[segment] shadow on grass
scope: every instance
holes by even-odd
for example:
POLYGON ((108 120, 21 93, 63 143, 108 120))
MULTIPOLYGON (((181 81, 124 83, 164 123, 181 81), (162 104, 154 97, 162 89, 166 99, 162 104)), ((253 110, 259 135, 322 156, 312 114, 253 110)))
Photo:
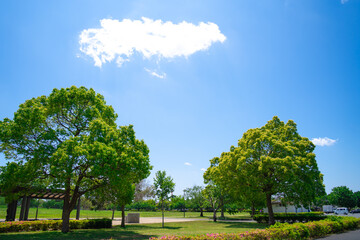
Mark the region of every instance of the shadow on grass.
POLYGON ((0 234, 0 240, 21 240, 25 239, 34 240, 41 240, 46 239, 57 240, 61 240, 65 239, 70 240, 86 240, 93 239, 97 240, 116 239, 148 239, 151 237, 157 237, 154 235, 148 235, 140 234, 136 232, 130 230, 118 228, 114 228, 110 229, 100 229, 92 230, 88 229, 84 230, 75 230, 68 233, 64 234, 59 231, 37 232, 18 233, 4 234, 0 234))
MULTIPOLYGON (((182 228, 182 227, 166 226, 166 225, 163 227, 149 224, 147 225, 143 224, 145 225, 131 225, 131 227, 127 227, 124 229, 129 228, 136 230, 138 229, 140 230, 149 229, 153 230, 157 229, 161 230, 162 229, 166 229, 177 230, 182 228)), ((121 228, 118 226, 114 226, 116 227, 112 227, 115 228, 121 228)))
POLYGON ((58 240, 62 239, 73 240, 86 240, 93 239, 97 240, 116 239, 148 239, 151 237, 158 237, 155 235, 138 233, 141 232, 161 232, 164 230, 177 230, 183 227, 171 226, 165 226, 163 229, 159 223, 159 225, 129 225, 122 229, 121 226, 115 226, 110 229, 89 229, 73 230, 65 235, 59 231, 32 232, 24 232, 16 233, 0 234, 0 240, 21 240, 25 239, 34 240, 41 240, 45 239, 58 240))
POLYGON ((269 224, 263 224, 248 222, 223 222, 219 221, 218 224, 223 224, 224 228, 238 228, 257 229, 264 229, 269 226, 267 225, 269 224))

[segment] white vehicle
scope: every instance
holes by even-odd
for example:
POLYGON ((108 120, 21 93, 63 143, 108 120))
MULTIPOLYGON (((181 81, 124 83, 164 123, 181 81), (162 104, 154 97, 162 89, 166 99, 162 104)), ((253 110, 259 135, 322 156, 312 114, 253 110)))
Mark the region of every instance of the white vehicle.
POLYGON ((347 215, 349 213, 347 208, 343 207, 341 207, 336 209, 335 209, 334 213, 337 214, 342 214, 347 215))

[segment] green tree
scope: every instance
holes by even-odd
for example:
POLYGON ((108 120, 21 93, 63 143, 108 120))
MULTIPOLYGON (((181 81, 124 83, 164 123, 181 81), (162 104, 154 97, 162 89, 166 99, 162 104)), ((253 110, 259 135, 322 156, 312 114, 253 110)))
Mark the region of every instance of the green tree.
POLYGON ((171 199, 170 208, 171 210, 175 210, 184 211, 185 207, 186 209, 186 204, 185 199, 181 196, 173 196, 171 199))
POLYGON ((125 205, 131 203, 134 197, 135 189, 135 184, 133 184, 131 180, 122 178, 115 182, 110 182, 107 187, 97 189, 94 193, 94 199, 98 206, 100 206, 105 203, 108 203, 108 205, 112 206, 113 213, 112 220, 114 217, 115 208, 120 207, 122 216, 121 221, 121 227, 125 227, 125 205))
POLYGON ((314 206, 319 207, 317 208, 322 208, 322 206, 327 205, 329 205, 328 195, 324 195, 322 196, 316 197, 314 201, 314 206))
POLYGON ((154 199, 147 199, 149 200, 145 200, 135 201, 127 206, 127 208, 132 209, 134 209, 138 211, 142 210, 147 211, 155 211, 156 209, 156 203, 154 199))
POLYGON ((233 189, 245 197, 248 194, 253 194, 257 198, 263 194, 265 198, 269 214, 269 224, 275 223, 271 200, 273 195, 281 194, 285 197, 287 201, 291 201, 297 205, 301 204, 307 206, 317 197, 325 194, 323 182, 323 176, 318 169, 314 152, 315 146, 308 138, 302 137, 298 134, 296 124, 290 119, 285 125, 278 117, 275 117, 261 128, 249 129, 238 142, 238 147, 231 147, 230 152, 223 153, 220 158, 211 161, 212 166, 208 170, 206 174, 217 177, 213 179, 216 184, 221 183, 221 185, 227 184, 229 190, 233 189))
POLYGON ((333 188, 331 193, 328 196, 330 203, 339 207, 346 207, 350 209, 356 206, 356 197, 354 194, 348 187, 344 186, 338 186, 340 187, 335 187, 333 188))
MULTIPOLYGON (((111 106, 107 105, 103 97, 92 89, 73 87, 64 89, 54 89, 50 95, 31 99, 20 105, 12 120, 6 118, 0 122, 0 149, 7 159, 13 159, 21 165, 28 164, 37 174, 30 174, 33 178, 32 183, 46 181, 48 188, 64 189, 65 196, 62 217, 62 232, 68 232, 70 214, 81 195, 107 185, 113 179, 135 174, 140 169, 151 169, 148 154, 143 155, 144 150, 137 147, 147 148, 145 144, 137 144, 134 131, 132 125, 118 128, 115 123, 117 116, 111 106)), ((139 171, 145 177, 149 174, 144 170, 139 171)))
POLYGON ((173 192, 175 187, 175 184, 170 176, 166 176, 166 172, 164 171, 158 171, 155 176, 154 181, 155 194, 159 200, 161 205, 162 217, 162 227, 164 227, 164 201, 168 200, 170 198, 169 194, 173 192))
POLYGON ((33 180, 34 176, 37 171, 30 166, 30 164, 26 163, 24 164, 16 162, 9 162, 4 166, 0 166, 0 192, 2 196, 5 196, 5 202, 9 204, 11 202, 26 194, 32 185, 35 187, 35 183, 32 184, 31 182, 33 180))
POLYGON ((203 211, 206 206, 206 200, 203 194, 203 189, 205 189, 201 186, 196 186, 196 185, 191 188, 188 188, 184 190, 184 194, 186 199, 190 202, 190 204, 193 209, 199 209, 200 211, 200 216, 203 217, 203 211))
POLYGON ((217 185, 216 185, 211 181, 210 181, 203 191, 203 196, 204 194, 205 199, 207 199, 209 204, 213 210, 213 221, 216 222, 217 220, 217 216, 216 214, 218 210, 224 206, 223 196, 222 189, 217 185))
POLYGON ((142 201, 146 199, 154 199, 155 197, 154 186, 148 183, 146 179, 142 179, 139 183, 136 184, 134 200, 136 202, 142 201))
MULTIPOLYGON (((239 176, 239 175, 235 178, 231 177, 237 172, 234 170, 236 162, 231 162, 228 164, 223 164, 219 166, 220 161, 228 157, 228 153, 223 153, 221 158, 216 157, 210 160, 210 166, 203 175, 206 182, 210 179, 222 188, 227 198, 227 202, 235 202, 240 203, 246 208, 251 208, 251 214, 253 217, 256 208, 260 208, 265 206, 265 195, 260 188, 256 188, 255 180, 257 182, 257 178, 251 175, 245 176, 239 176), (249 188, 250 185, 255 187, 249 188), (236 186, 234 189, 234 185, 236 186)), ((235 148, 231 145, 230 152, 234 152, 235 148)))
POLYGON ((358 192, 354 192, 354 194, 356 198, 356 206, 360 208, 360 191, 356 191, 358 192))

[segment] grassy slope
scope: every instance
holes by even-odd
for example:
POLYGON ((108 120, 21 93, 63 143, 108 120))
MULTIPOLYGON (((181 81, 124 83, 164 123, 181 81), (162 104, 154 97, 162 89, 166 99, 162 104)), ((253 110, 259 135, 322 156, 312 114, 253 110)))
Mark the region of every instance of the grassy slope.
POLYGON ((34 240, 49 239, 56 240, 65 239, 69 240, 108 239, 149 239, 149 237, 160 237, 164 235, 194 235, 210 233, 232 233, 248 231, 254 229, 261 228, 265 228, 266 224, 248 223, 239 223, 219 222, 215 223, 210 221, 198 221, 194 222, 170 223, 165 223, 165 228, 161 228, 161 224, 134 225, 130 225, 123 229, 121 227, 117 226, 111 229, 85 230, 75 230, 65 235, 58 231, 54 232, 43 232, 0 234, 0 239, 9 240, 14 240, 27 239, 34 240))
MULTIPOLYGON (((80 218, 112 218, 112 211, 108 210, 95 211, 87 210, 81 210, 80 218)), ((61 209, 53 209, 39 208, 38 218, 45 218, 60 219, 62 211, 61 209)), ((161 212, 140 212, 140 217, 161 217, 161 212)), ((226 214, 224 215, 229 218, 244 219, 250 218, 249 213, 239 213, 233 216, 226 214)), ((182 212, 166 212, 164 217, 175 217, 182 218, 184 215, 182 212)), ((185 216, 189 218, 195 218, 200 217, 200 212, 186 212, 185 216)), ((4 205, 0 207, 0 219, 5 219, 6 215, 6 208, 4 205)), ((36 212, 36 208, 30 208, 29 213, 29 219, 34 219, 36 212)), ((115 214, 115 218, 121 218, 121 212, 116 210, 115 214)), ((203 214, 205 218, 212 217, 212 213, 208 212, 203 214)), ((73 210, 71 214, 71 218, 76 218, 76 210, 73 210)), ((20 206, 17 209, 17 218, 19 218, 20 210, 20 206)), ((220 216, 220 213, 217 215, 220 216)), ((136 211, 131 211, 134 212, 136 211)))

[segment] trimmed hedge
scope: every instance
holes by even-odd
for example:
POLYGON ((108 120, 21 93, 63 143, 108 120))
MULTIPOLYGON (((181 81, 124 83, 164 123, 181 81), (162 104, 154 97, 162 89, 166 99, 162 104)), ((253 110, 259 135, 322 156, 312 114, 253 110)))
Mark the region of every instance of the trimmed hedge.
POLYGON ((330 218, 325 220, 303 223, 296 223, 292 224, 286 223, 278 223, 266 229, 250 231, 251 232, 228 234, 210 234, 195 236, 164 236, 160 238, 149 238, 153 240, 159 239, 160 240, 213 240, 211 239, 222 240, 228 239, 235 240, 271 240, 286 239, 290 240, 311 239, 323 237, 329 234, 338 233, 347 230, 353 230, 360 227, 360 219, 353 217, 339 217, 337 218, 330 218))
MULTIPOLYGON (((309 212, 307 213, 275 213, 274 215, 275 221, 277 221, 283 223, 287 222, 288 223, 302 222, 317 221, 326 219, 328 217, 322 212, 309 212)), ((253 219, 259 223, 267 223, 269 219, 269 218, 268 214, 258 214, 253 216, 253 219)))
MULTIPOLYGON (((60 230, 62 226, 62 220, 43 220, 39 221, 25 221, 3 222, 0 223, 0 233, 15 232, 39 231, 60 230)), ((108 228, 112 228, 112 220, 104 218, 105 219, 97 219, 75 220, 70 220, 70 229, 91 229, 108 228)))

